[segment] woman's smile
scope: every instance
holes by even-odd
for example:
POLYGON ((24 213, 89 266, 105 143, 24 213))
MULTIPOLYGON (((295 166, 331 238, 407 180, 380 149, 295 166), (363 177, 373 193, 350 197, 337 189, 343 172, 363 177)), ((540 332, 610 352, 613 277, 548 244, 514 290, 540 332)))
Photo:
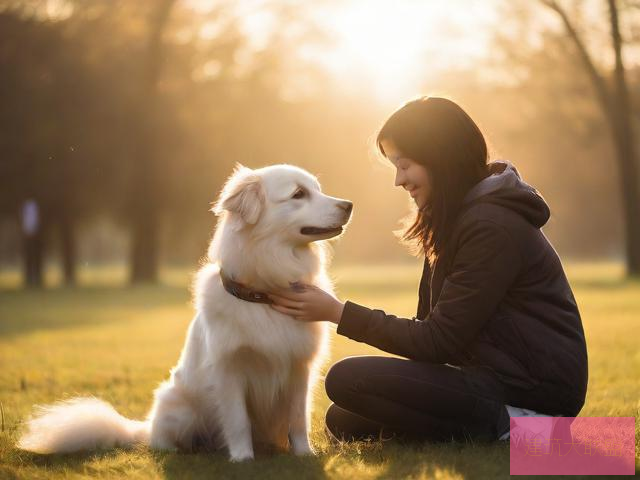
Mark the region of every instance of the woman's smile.
POLYGON ((395 186, 401 187, 408 192, 418 207, 423 208, 430 198, 432 186, 431 183, 431 177, 426 167, 419 163, 405 156, 400 152, 392 141, 383 139, 382 143, 385 153, 396 169, 396 173, 394 181, 395 186))

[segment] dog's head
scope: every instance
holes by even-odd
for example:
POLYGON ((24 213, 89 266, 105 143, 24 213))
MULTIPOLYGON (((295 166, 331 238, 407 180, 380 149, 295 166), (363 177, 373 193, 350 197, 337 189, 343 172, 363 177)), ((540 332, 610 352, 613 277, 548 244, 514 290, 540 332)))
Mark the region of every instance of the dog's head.
POLYGON ((289 165, 274 165, 254 170, 238 165, 225 184, 219 197, 212 210, 217 215, 228 215, 257 235, 280 236, 283 240, 296 244, 307 243, 332 238, 341 234, 351 215, 352 205, 350 201, 331 197, 322 193, 320 185, 315 177, 303 169, 289 165))

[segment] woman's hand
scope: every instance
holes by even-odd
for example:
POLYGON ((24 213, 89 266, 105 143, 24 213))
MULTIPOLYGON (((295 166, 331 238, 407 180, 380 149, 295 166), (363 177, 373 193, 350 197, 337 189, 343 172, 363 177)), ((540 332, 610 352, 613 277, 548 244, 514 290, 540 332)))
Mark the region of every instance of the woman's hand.
POLYGON ((290 290, 280 290, 274 293, 269 293, 269 296, 273 302, 272 308, 284 314, 290 315, 297 320, 310 322, 319 321, 329 321, 333 323, 338 324, 343 312, 344 304, 330 294, 315 286, 295 283, 290 290))

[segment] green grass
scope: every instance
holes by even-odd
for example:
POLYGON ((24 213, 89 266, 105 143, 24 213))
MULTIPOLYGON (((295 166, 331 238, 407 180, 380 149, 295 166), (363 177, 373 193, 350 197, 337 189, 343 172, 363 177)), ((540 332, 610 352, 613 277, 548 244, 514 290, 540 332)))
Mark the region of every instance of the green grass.
MULTIPOLYGON (((188 288, 188 273, 179 270, 165 271, 162 286, 127 288, 118 286, 125 277, 122 269, 81 269, 82 287, 76 289, 56 288, 40 291, 20 291, 16 272, 0 275, 0 398, 4 411, 4 430, 0 435, 0 478, 246 478, 298 479, 303 478, 503 478, 509 475, 509 451, 507 445, 459 443, 404 446, 386 443, 356 443, 332 447, 322 431, 323 413, 329 402, 320 383, 315 391, 312 440, 320 455, 313 458, 297 458, 289 455, 259 456, 254 463, 230 464, 224 454, 178 454, 153 452, 145 448, 74 455, 37 456, 14 449, 24 419, 35 404, 78 395, 96 395, 112 403, 124 415, 141 419, 151 404, 151 392, 177 360, 192 312, 188 288)), ((586 404, 582 416, 637 416, 640 405, 640 283, 622 280, 619 264, 577 264, 566 267, 582 313, 589 348, 590 380, 586 404)), ((414 315, 420 265, 386 266, 346 266, 334 270, 341 297, 405 316, 414 315)), ((332 334, 332 361, 349 355, 380 352, 372 348, 332 334)), ((55 272, 48 275, 48 283, 55 284, 59 279, 55 272)), ((636 426, 636 448, 640 437, 636 426)))

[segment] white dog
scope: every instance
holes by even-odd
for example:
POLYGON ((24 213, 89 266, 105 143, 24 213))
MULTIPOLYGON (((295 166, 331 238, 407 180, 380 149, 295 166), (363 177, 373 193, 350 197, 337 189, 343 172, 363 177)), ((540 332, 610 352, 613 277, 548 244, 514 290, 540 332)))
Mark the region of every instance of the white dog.
POLYGON ((288 165, 276 165, 254 170, 239 165, 225 185, 213 210, 220 218, 208 254, 208 260, 198 273, 195 285, 195 312, 178 364, 172 369, 170 379, 156 388, 154 403, 146 422, 125 419, 108 404, 95 398, 79 398, 40 408, 40 412, 28 422, 28 429, 19 442, 19 448, 40 453, 59 453, 144 443, 156 449, 190 450, 196 447, 211 449, 226 447, 233 462, 253 458, 255 444, 285 450, 290 446, 294 453, 300 455, 312 453, 308 438, 310 391, 316 372, 326 351, 327 333, 325 322, 301 322, 271 309, 265 292, 290 286, 293 281, 312 284, 331 292, 332 288, 326 272, 326 239, 339 235, 350 218, 352 202, 323 195, 316 179, 304 170, 288 165))

